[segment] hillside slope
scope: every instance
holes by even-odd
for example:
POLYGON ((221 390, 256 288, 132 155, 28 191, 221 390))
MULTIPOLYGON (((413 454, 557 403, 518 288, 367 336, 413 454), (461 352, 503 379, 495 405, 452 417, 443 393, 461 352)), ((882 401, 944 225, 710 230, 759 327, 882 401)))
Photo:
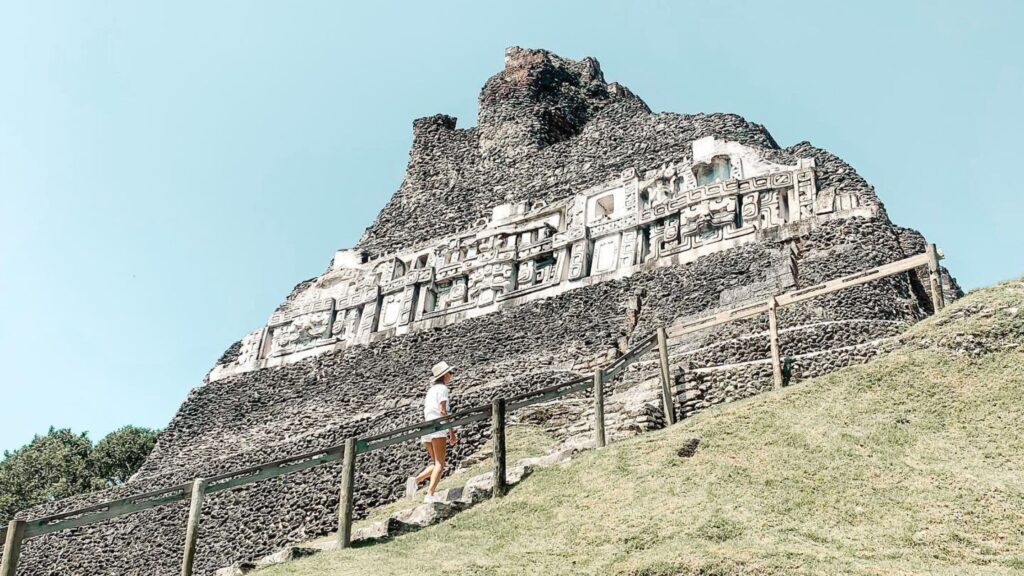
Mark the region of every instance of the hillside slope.
POLYGON ((374 546, 324 554, 260 572, 260 576, 401 575, 621 574, 626 575, 728 574, 1020 574, 1024 569, 1024 330, 1024 280, 1015 280, 973 293, 911 329, 892 350, 873 361, 789 388, 710 410, 673 427, 579 455, 566 466, 539 471, 501 500, 483 503, 438 526, 374 546), (679 449, 695 437, 700 446, 691 457, 680 456, 679 449))

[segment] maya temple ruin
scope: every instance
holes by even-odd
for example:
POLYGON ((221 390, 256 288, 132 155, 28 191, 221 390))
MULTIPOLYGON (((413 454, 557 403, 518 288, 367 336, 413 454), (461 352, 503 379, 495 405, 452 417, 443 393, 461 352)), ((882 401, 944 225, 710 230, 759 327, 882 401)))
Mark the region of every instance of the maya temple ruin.
MULTIPOLYGON (((171 486, 322 448, 422 420, 421 400, 433 363, 443 359, 458 368, 452 394, 455 409, 564 382, 613 361, 659 325, 749 303, 920 253, 927 247, 922 234, 891 222, 875 189, 842 159, 807 142, 781 148, 764 127, 732 114, 652 113, 642 99, 620 84, 607 81, 596 59, 569 60, 543 50, 509 48, 502 69, 481 88, 476 128, 458 128, 456 119, 442 114, 413 121, 414 140, 403 182, 356 245, 325 255, 324 273, 299 283, 264 323, 231 345, 184 401, 139 473, 123 486, 40 506, 20 516, 36 517, 171 486)), ((913 270, 779 310, 780 348, 792 363, 793 383, 871 358, 892 338, 931 312, 927 271, 913 270)), ((339 465, 331 464, 207 496, 195 572, 203 575, 336 530, 339 465)), ((179 575, 188 503, 176 503, 25 541, 18 575, 179 575)), ((677 418, 772 388, 767 322, 760 318, 721 326, 671 342, 677 418)), ((611 439, 664 427, 657 360, 640 361, 607 384, 606 419, 611 439)), ((424 464, 421 447, 407 442, 360 456, 356 472, 356 514, 401 497, 405 478, 424 464)), ((538 404, 511 416, 511 421, 540 425, 567 444, 586 441, 591 403, 583 396, 538 404)), ((453 467, 480 448, 490 434, 484 422, 463 427, 448 466, 453 467)), ((962 295, 954 279, 942 269, 942 289, 948 302, 962 295)))

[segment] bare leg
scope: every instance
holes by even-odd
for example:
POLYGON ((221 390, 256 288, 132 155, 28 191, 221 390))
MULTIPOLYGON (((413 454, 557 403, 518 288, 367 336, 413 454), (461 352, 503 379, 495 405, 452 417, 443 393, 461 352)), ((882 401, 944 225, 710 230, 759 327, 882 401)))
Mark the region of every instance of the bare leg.
POLYGON ((418 475, 416 477, 417 484, 420 484, 430 478, 435 467, 434 462, 435 458, 432 444, 428 442, 424 442, 423 446, 424 446, 431 460, 430 464, 418 475))
POLYGON ((434 438, 432 441, 432 454, 434 461, 434 465, 427 491, 428 495, 433 495, 436 488, 439 482, 444 469, 446 457, 446 438, 434 438))

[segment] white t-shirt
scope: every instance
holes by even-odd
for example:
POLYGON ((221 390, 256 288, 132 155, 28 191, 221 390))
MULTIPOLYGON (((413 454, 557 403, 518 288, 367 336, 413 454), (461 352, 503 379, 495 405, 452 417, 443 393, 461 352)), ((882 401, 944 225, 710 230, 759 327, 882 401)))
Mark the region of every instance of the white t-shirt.
MULTIPOLYGON (((441 402, 447 402, 449 399, 449 389, 446 385, 439 383, 435 383, 429 389, 426 395, 424 403, 424 414, 425 420, 433 420, 441 417, 441 402)), ((447 404, 448 413, 451 413, 451 407, 447 404)))

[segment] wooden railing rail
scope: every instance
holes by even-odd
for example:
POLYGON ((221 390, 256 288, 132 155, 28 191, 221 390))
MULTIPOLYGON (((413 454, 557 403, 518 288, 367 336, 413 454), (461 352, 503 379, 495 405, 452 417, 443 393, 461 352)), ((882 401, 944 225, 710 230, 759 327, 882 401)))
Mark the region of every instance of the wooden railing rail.
POLYGON ((317 466, 340 460, 343 456, 343 446, 334 446, 323 450, 309 453, 272 462, 238 471, 231 472, 211 477, 207 480, 206 493, 213 493, 271 478, 304 470, 317 466))
POLYGON ((182 576, 191 576, 197 542, 201 509, 205 495, 342 460, 338 540, 340 547, 350 546, 353 507, 356 455, 418 438, 423 435, 485 420, 492 419, 492 437, 496 440, 494 496, 499 498, 505 491, 505 461, 504 438, 505 414, 531 405, 590 390, 593 396, 595 445, 605 446, 604 409, 604 386, 645 354, 658 347, 664 411, 667 425, 675 421, 673 388, 667 351, 667 340, 768 312, 775 388, 782 385, 782 369, 778 342, 777 309, 923 266, 928 266, 930 294, 935 312, 944 306, 938 261, 943 255, 932 243, 924 253, 809 287, 774 296, 765 301, 695 319, 688 319, 657 330, 640 341, 609 365, 590 374, 545 388, 495 400, 490 404, 478 406, 430 421, 406 426, 363 438, 349 438, 342 444, 162 489, 31 520, 12 520, 6 530, 0 530, 0 538, 5 541, 0 571, 0 576, 15 576, 22 543, 26 539, 94 523, 180 501, 190 501, 185 547, 182 563, 182 576))
POLYGON ((409 440, 416 439, 425 434, 442 431, 458 426, 489 419, 491 406, 487 405, 478 411, 466 415, 457 412, 449 416, 436 419, 419 426, 406 428, 407 432, 396 434, 386 433, 375 437, 371 440, 357 440, 356 445, 357 453, 369 452, 409 440))
POLYGON ((654 349, 658 342, 657 337, 657 333, 652 333, 638 342, 629 350, 605 368, 605 376, 607 380, 612 380, 639 357, 654 349))
POLYGON ((522 394, 506 399, 508 404, 506 408, 510 411, 517 410, 532 405, 540 403, 564 396, 584 391, 589 389, 592 382, 592 376, 586 376, 533 392, 522 394))
POLYGON ((63 513, 25 521, 25 539, 53 532, 100 522, 115 517, 187 499, 187 493, 191 483, 179 485, 134 496, 63 513))
POLYGON ((429 429, 432 425, 447 422, 450 418, 466 416, 483 413, 489 413, 491 406, 490 403, 462 410, 457 413, 448 416, 435 419, 394 429, 361 439, 367 442, 372 442, 391 437, 398 434, 411 431, 416 432, 427 433, 445 429, 433 430, 429 429))

